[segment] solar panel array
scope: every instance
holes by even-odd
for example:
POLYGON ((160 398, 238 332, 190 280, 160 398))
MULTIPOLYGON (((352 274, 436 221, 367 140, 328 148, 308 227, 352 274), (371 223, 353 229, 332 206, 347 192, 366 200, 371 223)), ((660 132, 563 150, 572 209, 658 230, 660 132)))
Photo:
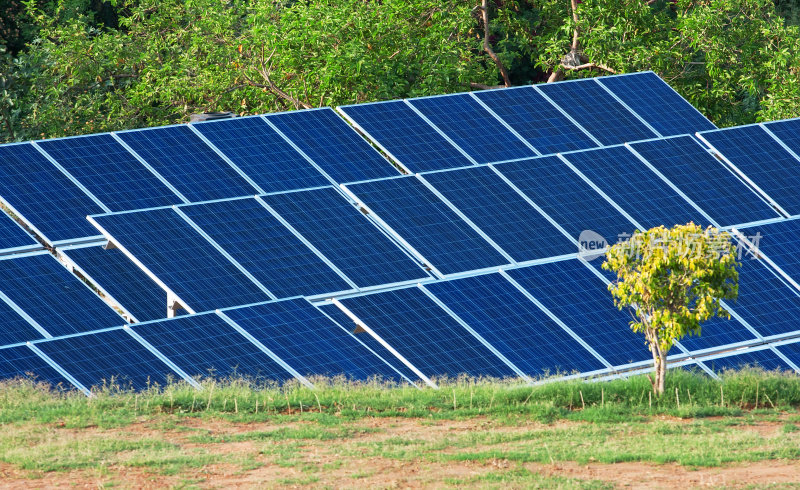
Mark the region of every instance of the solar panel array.
POLYGON ((9 215, 0 218, 0 378, 26 376, 86 392, 110 383, 139 390, 178 379, 197 386, 206 378, 244 377, 259 382, 312 384, 315 376, 373 377, 434 387, 437 378, 462 375, 535 379, 545 376, 587 376, 637 372, 652 363, 643 338, 630 332, 627 313, 617 310, 606 288, 611 278, 588 251, 627 237, 633 230, 692 221, 733 229, 744 253, 738 301, 726 306, 733 319, 708 322, 702 336, 683 339, 670 354, 671 366, 695 366, 713 376, 722 369, 755 362, 769 369, 797 369, 800 362, 800 330, 792 321, 800 310, 800 263, 791 250, 800 224, 792 182, 800 178, 798 119, 719 130, 652 72, 522 87, 330 108, 0 146, 0 201, 9 215))

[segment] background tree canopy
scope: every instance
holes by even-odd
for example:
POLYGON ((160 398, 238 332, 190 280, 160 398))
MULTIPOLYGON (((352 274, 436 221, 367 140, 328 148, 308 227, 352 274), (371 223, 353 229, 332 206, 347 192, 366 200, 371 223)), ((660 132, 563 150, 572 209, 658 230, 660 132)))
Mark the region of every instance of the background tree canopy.
MULTIPOLYGON (((498 67, 483 48, 484 28, 478 1, 404 0, 338 0, 263 2, 250 0, 121 0, 111 3, 94 0, 0 0, 0 141, 36 139, 182 122, 198 111, 231 111, 248 114, 463 91, 503 82, 498 67)), ((570 0, 490 0, 489 45, 506 68, 514 85, 546 81, 569 50, 576 25, 582 56, 617 73, 653 69, 718 125, 727 126, 800 115, 800 0, 585 0, 577 5, 577 25, 573 18, 570 0)), ((566 70, 566 77, 598 76, 603 70, 566 70)))

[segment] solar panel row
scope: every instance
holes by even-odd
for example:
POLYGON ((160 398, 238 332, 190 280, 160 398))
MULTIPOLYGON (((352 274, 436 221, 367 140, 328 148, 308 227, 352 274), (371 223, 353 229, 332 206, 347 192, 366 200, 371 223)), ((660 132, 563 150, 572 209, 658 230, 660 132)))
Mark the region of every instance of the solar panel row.
POLYGON ((36 341, 0 349, 0 378, 33 376, 38 380, 65 387, 71 384, 80 389, 111 387, 142 389, 182 379, 196 385, 207 377, 222 379, 232 377, 249 379, 258 382, 279 383, 294 379, 307 384, 309 376, 344 376, 350 379, 366 380, 376 376, 397 382, 410 381, 394 365, 399 361, 381 356, 304 299, 290 299, 182 317, 101 330, 89 333, 36 341))
POLYGON ((395 283, 402 283, 428 278, 428 274, 332 187, 310 190, 138 211, 95 216, 91 218, 126 256, 140 265, 159 285, 179 299, 191 311, 203 311, 278 298, 340 294, 395 283))

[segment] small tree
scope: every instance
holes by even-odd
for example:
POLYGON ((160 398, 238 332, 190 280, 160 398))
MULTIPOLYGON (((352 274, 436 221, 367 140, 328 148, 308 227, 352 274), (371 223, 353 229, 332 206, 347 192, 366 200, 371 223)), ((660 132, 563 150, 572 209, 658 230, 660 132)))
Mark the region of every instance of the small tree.
POLYGON ((700 335, 702 322, 716 316, 730 319, 730 315, 721 305, 721 300, 736 299, 738 292, 738 279, 736 251, 729 234, 712 227, 704 229, 692 223, 685 225, 675 225, 671 230, 662 226, 643 232, 635 232, 629 239, 613 245, 607 253, 603 268, 615 272, 619 279, 608 286, 619 309, 628 308, 634 320, 629 323, 633 332, 644 333, 654 361, 655 379, 650 377, 654 393, 661 395, 664 391, 667 353, 675 342, 688 335, 700 335))

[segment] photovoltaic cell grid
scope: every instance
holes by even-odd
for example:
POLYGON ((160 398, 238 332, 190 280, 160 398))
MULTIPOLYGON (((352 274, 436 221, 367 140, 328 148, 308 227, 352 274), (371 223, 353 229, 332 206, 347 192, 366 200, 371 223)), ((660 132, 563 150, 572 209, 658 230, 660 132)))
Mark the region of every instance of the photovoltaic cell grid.
POLYGON ((97 236, 97 231, 86 221, 85 216, 105 212, 102 208, 96 203, 29 143, 0 145, 0 199, 12 207, 19 217, 34 227, 51 243, 66 240, 97 236))
POLYGON ((616 243, 620 234, 631 233, 637 228, 633 223, 609 203, 557 156, 549 156, 494 165, 497 170, 508 179, 557 223, 576 241, 585 230, 592 230, 604 238, 610 244, 616 243))
POLYGON ((575 245, 558 229, 543 216, 522 196, 502 179, 492 168, 485 166, 479 166, 455 170, 423 174, 423 178, 429 183, 497 243, 518 262, 574 253, 575 245))
POLYGON ((77 268, 97 286, 103 289, 110 295, 139 322, 161 319, 167 317, 167 293, 149 277, 121 251, 115 248, 106 249, 101 246, 90 246, 86 247, 61 250, 61 253, 74 263, 77 268))
POLYGON ((479 163, 486 163, 512 159, 530 157, 536 155, 522 140, 504 126, 488 111, 467 93, 458 94, 410 99, 409 103, 422 113, 462 149, 479 163), (487 137, 481 137, 488 131, 487 137))
POLYGON ((360 342, 366 346, 378 356, 389 363, 407 379, 414 380, 419 377, 415 373, 404 364, 391 352, 382 344, 366 331, 362 329, 349 317, 333 303, 325 303, 316 305, 318 309, 342 327, 352 333, 360 342))
POLYGON ((178 375, 157 357, 123 329, 119 328, 90 334, 66 337, 35 343, 36 347, 44 353, 87 388, 117 387, 124 389, 144 390, 156 384, 162 386, 172 379, 179 379, 178 375))
POLYGON ((717 127, 707 119, 701 113, 678 94, 654 72, 645 72, 620 76, 611 76, 596 78, 600 83, 609 89, 629 107, 659 132, 663 136, 686 134, 693 134, 698 131, 713 130, 717 127))
POLYGON ((494 273, 473 277, 432 283, 424 286, 428 290, 522 371, 536 377, 544 375, 569 374, 576 372, 588 372, 603 369, 604 365, 500 274, 494 273))
POLYGON ((279 299, 299 295, 312 296, 317 294, 353 290, 351 286, 276 218, 257 199, 249 198, 184 206, 180 208, 185 214, 279 299))
POLYGON ((125 320, 121 317, 82 282, 46 251, 38 254, 0 260, 0 291, 51 335, 57 336, 116 326, 124 324, 125 320))
POLYGON ((258 190, 253 187, 222 158, 187 126, 172 126, 151 129, 119 132, 118 136, 157 171, 162 175, 190 201, 202 201, 258 194, 258 190))
POLYGON ((271 298, 175 212, 170 207, 144 211, 96 216, 92 218, 125 253, 134 258, 159 279, 194 311, 205 311, 223 307, 266 301, 271 298))
MULTIPOLYGON (((490 108, 542 154, 549 154, 567 151, 585 149, 598 146, 596 142, 578 126, 530 86, 472 92, 476 97, 490 108)), ((496 126, 490 126, 493 134, 496 126)))
POLYGON ((196 123, 191 126, 197 130, 232 161, 260 187, 263 192, 276 192, 330 185, 330 181, 311 163, 297 151, 260 117, 245 117, 196 123))
POLYGON ((330 107, 312 110, 290 112, 265 116, 266 120, 275 126, 324 171, 336 181, 340 183, 395 176, 400 173, 362 138, 340 117, 330 107))
POLYGON ((49 384, 56 387, 66 390, 73 388, 73 385, 41 357, 25 345, 6 348, 0 348, 0 379, 26 379, 49 384))
POLYGON ((715 372, 719 373, 723 373, 727 370, 736 370, 748 367, 757 367, 769 371, 777 370, 784 371, 794 371, 776 352, 769 348, 754 350, 748 350, 744 352, 708 360, 703 360, 702 363, 715 372))
POLYGON ((182 203, 183 201, 155 175, 143 165, 126 149, 109 134, 94 135, 41 141, 36 144, 43 149, 105 205, 112 211, 121 211, 182 203))
POLYGON ((543 93, 605 145, 609 145, 652 138, 659 136, 653 132, 632 113, 593 79, 582 80, 535 85, 535 87, 543 93))
POLYGON ((275 354, 303 376, 331 376, 344 375, 350 379, 365 380, 377 376, 398 381, 403 380, 390 365, 383 361, 341 327, 304 299, 294 299, 228 310, 224 313, 275 354))
POLYGON ((464 373, 471 376, 511 377, 517 375, 513 370, 421 290, 413 287, 344 299, 340 302, 380 337, 391 345, 414 366, 427 376, 445 376, 454 377, 464 373))
POLYGON ((738 298, 729 305, 745 321, 763 336, 768 337, 795 332, 800 333, 800 327, 796 320, 800 315, 800 292, 789 286, 760 260, 754 260, 749 257, 743 257, 740 262, 738 298))
POLYGON ((24 247, 26 248, 38 245, 38 242, 10 217, 6 215, 0 209, 0 254, 5 249, 10 249, 24 247))
POLYGON ((631 332, 629 326, 630 318, 629 314, 616 308, 604 282, 578 260, 563 261, 509 270, 508 275, 521 286, 605 359, 613 365, 623 365, 635 362, 652 360, 646 348, 644 336, 631 332))
POLYGON ((218 379, 236 378, 240 377, 262 382, 269 380, 286 381, 293 376, 217 314, 209 313, 135 325, 131 328, 187 374, 200 379, 213 376, 218 379))
POLYGON ((429 261, 429 265, 434 267, 443 274, 449 274, 508 264, 508 260, 464 221, 421 182, 413 176, 353 184, 346 186, 350 191, 429 261))
POLYGON ((44 335, 18 313, 0 297, 0 345, 6 345, 25 342, 45 337, 44 335))
POLYGON ((631 148, 638 153, 671 182, 704 210, 721 226, 726 226, 780 217, 778 213, 722 163, 713 156, 691 136, 677 137, 630 144, 631 148))
POLYGON ((791 150, 797 155, 800 155, 800 119, 790 119, 788 120, 777 121, 763 124, 768 130, 774 134, 791 150))
MULTIPOLYGON (((739 228, 740 232, 755 246, 759 253, 763 254, 767 257, 793 280, 800 284, 800 255, 798 251, 797 242, 800 235, 800 220, 796 219, 783 221, 756 226, 739 228)), ((749 259, 748 255, 745 260, 749 259)))
POLYGON ((267 195, 260 197, 275 211, 359 287, 364 288, 422 279, 430 277, 423 269, 386 236, 346 199, 332 187, 291 193, 267 195))
POLYGON ((413 172, 468 166, 473 163, 445 139, 438 131, 422 118, 403 100, 344 106, 338 107, 339 111, 346 115, 371 139, 389 153, 397 161, 413 172))
POLYGON ((800 161, 787 151, 757 124, 700 133, 700 137, 711 145, 784 209, 791 214, 800 214, 800 194, 796 191, 800 185, 800 161))
POLYGON ((620 146, 564 154, 563 157, 574 166, 646 229, 661 225, 670 227, 676 224, 696 223, 704 227, 709 224, 706 218, 624 146, 620 146))

